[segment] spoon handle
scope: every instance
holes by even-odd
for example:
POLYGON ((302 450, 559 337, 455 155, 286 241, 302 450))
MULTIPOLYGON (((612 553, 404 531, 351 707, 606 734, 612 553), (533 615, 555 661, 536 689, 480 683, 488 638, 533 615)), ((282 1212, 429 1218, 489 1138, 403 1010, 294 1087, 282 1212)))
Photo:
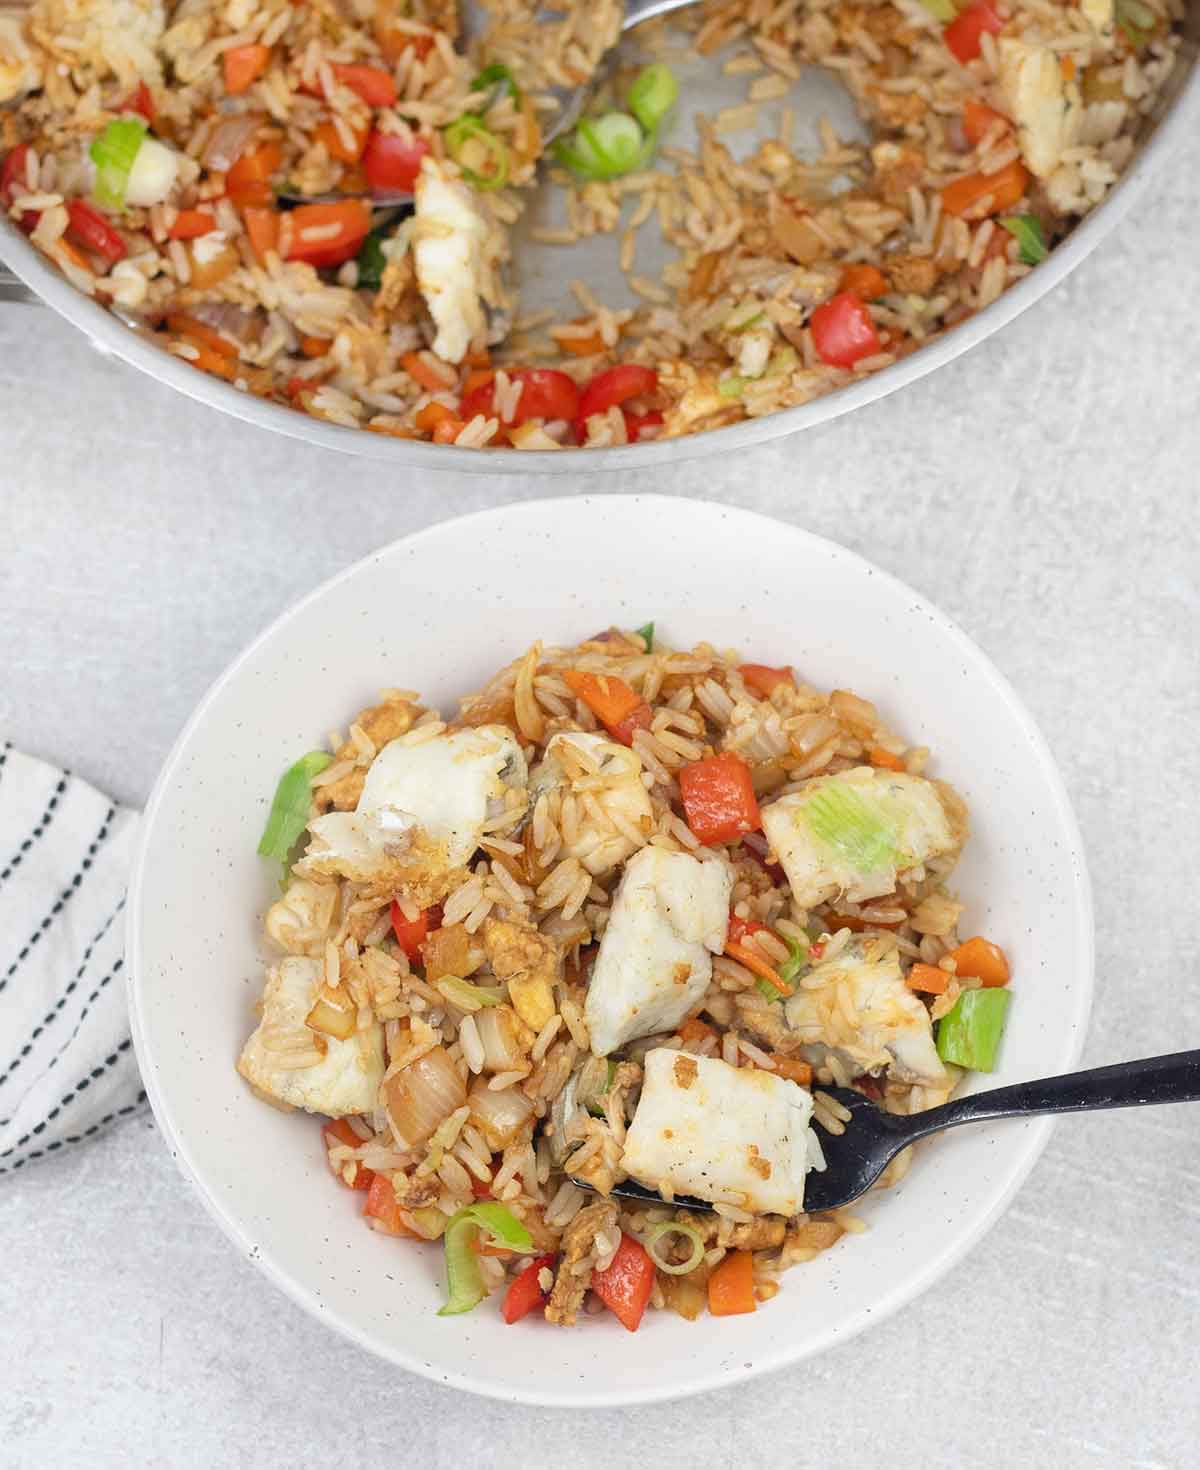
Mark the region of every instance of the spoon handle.
POLYGON ((964 1123, 1015 1116, 1063 1113, 1200 1100, 1200 1049, 1138 1060, 1068 1074, 1033 1080, 970 1095, 908 1118, 915 1138, 964 1123))
POLYGON ((625 17, 622 26, 622 30, 628 30, 647 20, 693 4, 696 0, 626 0, 625 17))

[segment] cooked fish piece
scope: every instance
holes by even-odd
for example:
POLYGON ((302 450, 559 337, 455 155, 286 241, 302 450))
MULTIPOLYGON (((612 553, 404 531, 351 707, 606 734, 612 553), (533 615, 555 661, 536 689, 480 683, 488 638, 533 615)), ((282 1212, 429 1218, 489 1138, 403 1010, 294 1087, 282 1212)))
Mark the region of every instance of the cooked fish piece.
POLYGON ((626 1139, 621 1165, 630 1176, 651 1188, 737 1206, 755 1213, 794 1215, 803 1209, 804 1178, 809 1166, 809 1126, 812 1110, 811 1093, 795 1083, 757 1068, 736 1068, 717 1058, 694 1057, 669 1048, 657 1048, 647 1053, 641 1097, 626 1139))
POLYGON ((384 1070, 383 1026, 375 1023, 343 1040, 310 1030, 305 1021, 324 983, 324 965, 313 959, 294 956, 283 959, 269 971, 262 1001, 262 1019, 245 1044, 237 1065, 240 1073, 257 1090, 286 1105, 336 1117, 373 1111, 384 1070), (306 1065, 295 1065, 310 1054, 314 1059, 306 1065))
POLYGON ((627 862, 588 985, 585 1012, 594 1054, 603 1057, 634 1038, 668 1030, 681 1022, 706 992, 712 974, 712 954, 723 950, 727 926, 733 871, 721 859, 700 860, 686 853, 644 847, 627 862))
POLYGON ((885 1067, 900 1080, 938 1087, 948 1084, 947 1072, 937 1053, 928 1009, 903 981, 897 949, 887 939, 866 938, 849 941, 835 957, 816 966, 804 977, 804 984, 783 1008, 788 1029, 805 1045, 820 1045, 838 1052, 855 1070, 876 1072, 885 1067))
POLYGON ((417 283, 437 330, 432 349, 444 361, 460 364, 474 340, 482 336, 487 326, 483 303, 484 247, 489 229, 476 204, 471 190, 461 181, 448 175, 443 166, 428 157, 414 186, 415 206, 414 255, 417 283))
POLYGON ((1078 134, 1083 115, 1082 101, 1078 85, 1065 79, 1058 54, 1046 46, 1036 45, 1022 38, 1004 37, 997 42, 999 83, 1017 130, 1022 157, 1031 171, 1040 178, 1046 178, 1056 169, 1063 155, 1073 144, 1078 134))
POLYGON ((296 870, 303 876, 339 875, 384 890, 412 891, 424 904, 444 895, 450 874, 465 867, 478 846, 485 820, 501 811, 509 788, 524 788, 528 770, 518 742, 505 726, 487 726, 448 733, 411 746, 396 739, 380 750, 370 767, 354 812, 329 812, 310 821, 311 844, 296 870))
POLYGON ((627 858, 640 844, 631 837, 630 830, 641 834, 642 842, 648 837, 653 820, 649 795, 642 781, 642 762, 635 751, 601 734, 590 732, 564 732, 553 735, 547 745, 544 758, 531 775, 530 800, 533 805, 541 794, 553 789, 588 791, 604 814, 611 814, 621 824, 606 831, 596 822, 580 822, 574 836, 563 841, 562 856, 577 858, 593 876, 602 876, 627 858))
POLYGON ((795 900, 801 907, 810 908, 835 897, 861 902, 893 892, 898 876, 940 854, 954 850, 962 843, 936 785, 921 777, 863 766, 807 782, 802 790, 784 796, 762 809, 763 829, 786 874, 795 900))

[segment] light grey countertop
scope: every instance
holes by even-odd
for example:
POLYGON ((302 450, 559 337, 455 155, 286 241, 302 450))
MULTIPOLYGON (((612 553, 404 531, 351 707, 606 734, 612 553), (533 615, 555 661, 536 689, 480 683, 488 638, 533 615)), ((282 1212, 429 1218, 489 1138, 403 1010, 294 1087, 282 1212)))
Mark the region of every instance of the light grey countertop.
MULTIPOLYGON (((240 1257, 190 1195, 146 1114, 86 1147, 0 1182, 0 1464, 17 1466, 560 1465, 885 1465, 926 1470, 1197 1465, 1200 1428, 1195 1326, 1200 1300, 1200 1135, 1195 1111, 1161 1109, 1065 1121, 1004 1220, 944 1282, 901 1314, 820 1360, 706 1399, 618 1412, 546 1412, 471 1399, 374 1361, 303 1314, 240 1257)), ((1095 885, 1099 978, 1086 1060, 1094 1063, 1200 1045, 1196 944, 1200 762, 1200 380, 1195 363, 1200 294, 1200 142, 1193 141, 1151 186, 1132 218, 1058 290, 1000 335, 911 389, 799 438, 726 459, 689 462, 654 477, 654 490, 723 499, 803 525, 860 551, 940 604, 992 655, 1030 705, 1061 764, 1086 840, 1095 885)), ((144 802, 159 764, 201 691, 265 621, 321 579, 384 542, 439 519, 507 499, 642 487, 635 475, 547 482, 396 473, 262 433, 189 402, 93 351, 48 313, 0 310, 0 647, 0 730, 26 750, 62 762, 128 803, 144 802)))

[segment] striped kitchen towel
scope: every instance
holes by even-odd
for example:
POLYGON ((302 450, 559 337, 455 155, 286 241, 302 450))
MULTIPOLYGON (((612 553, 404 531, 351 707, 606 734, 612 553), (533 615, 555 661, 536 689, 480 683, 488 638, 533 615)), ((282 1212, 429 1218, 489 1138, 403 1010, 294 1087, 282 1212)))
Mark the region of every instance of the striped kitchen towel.
POLYGON ((89 1138, 116 1119, 136 1111, 145 1099, 131 1043, 123 973, 125 892, 133 851, 138 814, 115 805, 82 780, 5 745, 0 751, 0 1176, 89 1138))

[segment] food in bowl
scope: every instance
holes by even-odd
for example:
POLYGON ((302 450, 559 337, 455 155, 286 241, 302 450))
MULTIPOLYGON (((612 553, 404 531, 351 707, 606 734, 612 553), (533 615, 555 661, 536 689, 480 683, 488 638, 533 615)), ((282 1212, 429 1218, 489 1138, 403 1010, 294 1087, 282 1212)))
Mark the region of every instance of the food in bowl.
POLYGON ((525 0, 493 5, 487 33, 466 45, 455 0, 296 5, 284 0, 34 0, 26 23, 0 23, 0 148, 0 197, 8 214, 75 285, 175 355, 245 391, 342 426, 449 444, 550 450, 683 435, 800 404, 886 366, 986 306, 1029 271, 1115 183, 1175 61, 1180 0, 967 0, 808 1, 797 7, 715 0, 679 14, 687 45, 747 79, 747 103, 702 120, 697 150, 670 145, 671 33, 662 21, 638 29, 638 43, 669 58, 602 87, 589 118, 551 148, 550 187, 567 191, 567 226, 547 233, 566 247, 597 232, 616 234, 638 308, 607 306, 578 282, 578 316, 558 322, 521 321, 505 273, 510 233, 536 180, 556 102, 549 88, 587 81, 619 34, 619 4, 571 5, 562 19, 543 25, 525 0), (873 136, 865 147, 840 140, 825 126, 817 156, 795 138, 785 109, 778 134, 748 154, 729 143, 811 63, 831 69, 852 93, 873 136), (657 281, 636 272, 637 232, 656 226, 679 254, 657 281), (416 190, 408 217, 369 208, 370 190, 416 190))
MULTIPOLYGON (((536 1312, 562 1326, 608 1309, 633 1331, 650 1305, 694 1317, 748 1312, 775 1293, 779 1276, 862 1226, 851 1212, 805 1213, 805 1175, 824 1166, 819 1130, 839 1134, 849 1113, 824 1086, 854 1087, 898 1113, 944 1102, 967 1069, 993 1068, 1009 1001, 1007 959, 989 939, 958 936, 963 905, 946 887, 968 836, 967 808, 951 786, 926 774, 929 753, 892 732, 872 703, 846 690, 816 691, 787 668, 748 663, 704 644, 680 652, 656 642, 652 627, 610 631, 571 647, 531 647, 445 720, 409 690, 389 689, 324 750, 303 755, 281 778, 259 850, 284 866, 284 889, 264 918, 271 958, 258 1020, 237 1066, 267 1101, 323 1115, 326 1157, 339 1183, 363 1194, 366 1223, 412 1247, 443 1241, 451 1316, 495 1293, 508 1323, 536 1312), (626 1178, 659 1192, 662 1205, 612 1194, 626 1178), (699 1198, 710 1210, 674 1209, 677 1196, 699 1198)), ((907 1154, 885 1172, 884 1188, 907 1172, 907 1154)))

